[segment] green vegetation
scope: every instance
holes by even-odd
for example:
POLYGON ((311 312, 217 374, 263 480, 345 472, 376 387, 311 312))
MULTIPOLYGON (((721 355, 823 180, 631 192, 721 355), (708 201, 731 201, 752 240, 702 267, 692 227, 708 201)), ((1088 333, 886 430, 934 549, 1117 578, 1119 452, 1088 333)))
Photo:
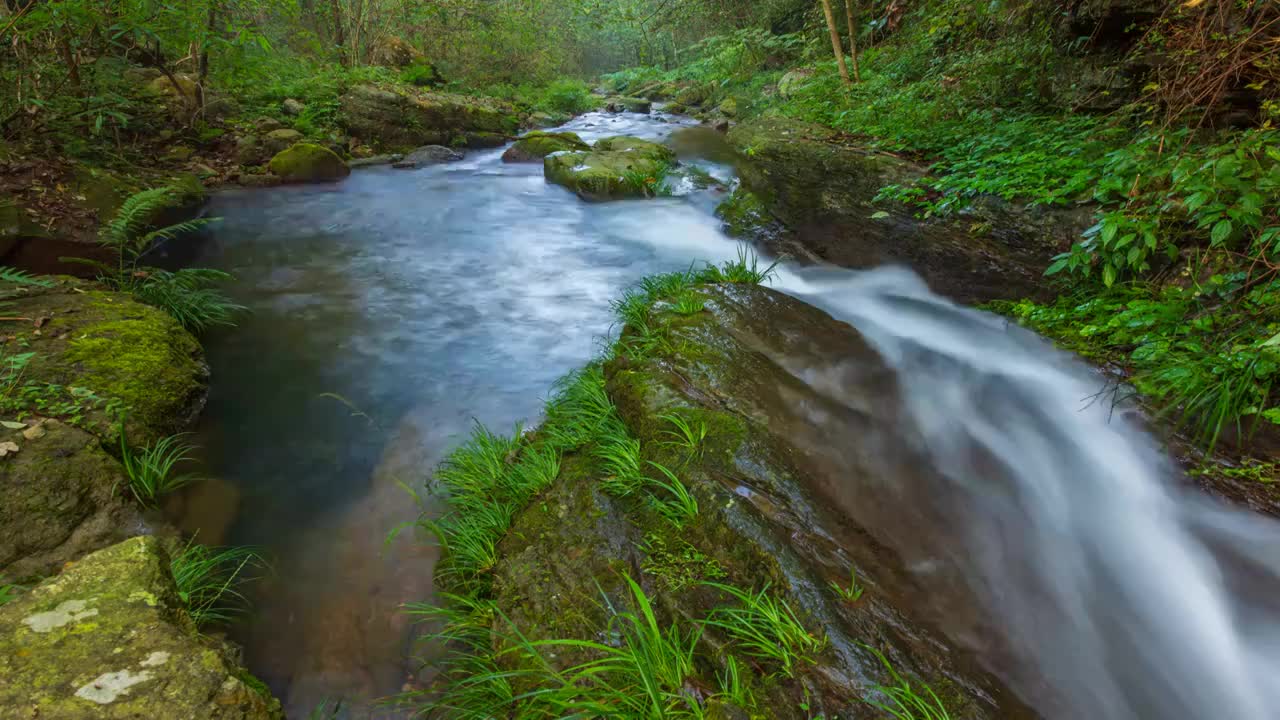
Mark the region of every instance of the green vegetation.
POLYGON ((211 287, 232 277, 225 272, 201 268, 186 268, 172 272, 140 265, 141 260, 156 243, 174 239, 198 230, 211 220, 192 220, 156 227, 158 219, 189 200, 190 190, 174 186, 165 186, 139 192, 126 199, 114 217, 102 230, 101 241, 119 258, 115 267, 92 261, 83 261, 98 268, 103 282, 113 288, 131 294, 140 301, 164 310, 190 331, 198 333, 214 325, 233 325, 234 315, 245 309, 211 287))
POLYGON ((878 658, 894 680, 894 685, 878 686, 874 689, 886 699, 882 700, 865 700, 868 704, 885 712, 895 720, 951 720, 951 715, 934 691, 927 686, 920 685, 914 686, 893 667, 880 651, 864 646, 878 658))
POLYGON ((129 489, 139 503, 149 506, 156 505, 162 497, 198 480, 196 476, 177 472, 176 467, 191 460, 190 454, 195 448, 183 440, 183 435, 168 436, 160 439, 145 449, 138 450, 129 446, 123 426, 120 430, 120 459, 129 489))
POLYGON ((861 599, 866 589, 858 583, 856 569, 851 569, 849 581, 847 585, 834 581, 829 582, 830 587, 840 598, 849 603, 854 603, 861 599))
MULTIPOLYGON (((1280 129, 1280 75, 1263 38, 1280 19, 1280 7, 1263 1, 1186 3, 1109 28, 1106 17, 1122 17, 1125 9, 1063 11, 1052 4, 921 0, 909 3, 848 2, 852 23, 811 10, 802 20, 721 30, 682 51, 678 66, 650 64, 607 75, 608 86, 622 93, 657 87, 673 93, 678 104, 713 113, 728 100, 737 119, 775 113, 828 126, 867 146, 926 161, 931 171, 918 181, 884 186, 879 199, 911 205, 923 217, 972 223, 965 212, 992 199, 1065 211, 1083 206, 1095 212, 1093 225, 1044 265, 1063 297, 1047 305, 1001 304, 993 306, 1089 357, 1125 368, 1152 406, 1184 425, 1204 448, 1221 449, 1224 436, 1240 442, 1280 419, 1280 394, 1272 379, 1280 356, 1276 307, 1280 304, 1280 129), (828 23, 858 49, 854 83, 843 79, 833 55, 828 23), (1153 55, 1170 61, 1148 64, 1153 55)), ((723 210, 730 225, 759 225, 761 216, 744 207, 745 196, 723 210)))
POLYGON ((25 590, 22 586, 11 584, 0 584, 0 607, 16 599, 20 593, 25 590))
POLYGON ((727 585, 710 582, 709 586, 721 591, 734 600, 734 604, 719 607, 712 613, 706 624, 722 629, 740 651, 750 656, 777 664, 784 675, 793 676, 800 664, 814 662, 816 656, 826 649, 828 640, 823 636, 815 636, 808 631, 786 601, 771 594, 767 586, 756 593, 727 585))
POLYGON ((243 610, 247 602, 239 587, 251 579, 249 573, 265 568, 265 561, 259 553, 250 548, 210 547, 190 541, 171 558, 171 570, 180 596, 197 628, 226 623, 243 610))

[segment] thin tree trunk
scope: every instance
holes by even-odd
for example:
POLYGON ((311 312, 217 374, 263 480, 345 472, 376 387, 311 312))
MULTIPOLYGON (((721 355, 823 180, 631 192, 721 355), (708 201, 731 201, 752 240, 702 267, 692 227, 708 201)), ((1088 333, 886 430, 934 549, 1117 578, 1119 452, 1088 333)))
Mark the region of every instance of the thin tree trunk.
POLYGON ((856 18, 855 6, 856 0, 844 0, 847 16, 848 31, 850 42, 853 76, 855 82, 861 83, 859 57, 857 41, 856 18))
POLYGON ((331 0, 331 9, 333 16, 334 41, 339 51, 339 60, 345 64, 345 39, 342 18, 342 13, 339 0, 331 0))
POLYGON ((832 44, 834 54, 842 81, 846 88, 851 88, 851 82, 845 60, 840 36, 831 5, 830 0, 821 0, 832 44))

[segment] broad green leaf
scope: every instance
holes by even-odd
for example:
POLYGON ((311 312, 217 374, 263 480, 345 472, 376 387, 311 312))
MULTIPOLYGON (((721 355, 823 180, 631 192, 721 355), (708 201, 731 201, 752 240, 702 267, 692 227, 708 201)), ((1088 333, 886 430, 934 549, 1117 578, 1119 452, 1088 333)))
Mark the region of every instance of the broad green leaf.
POLYGON ((1230 236, 1234 227, 1230 220, 1224 219, 1214 225, 1211 234, 1211 243, 1214 245, 1219 245, 1226 241, 1230 236))

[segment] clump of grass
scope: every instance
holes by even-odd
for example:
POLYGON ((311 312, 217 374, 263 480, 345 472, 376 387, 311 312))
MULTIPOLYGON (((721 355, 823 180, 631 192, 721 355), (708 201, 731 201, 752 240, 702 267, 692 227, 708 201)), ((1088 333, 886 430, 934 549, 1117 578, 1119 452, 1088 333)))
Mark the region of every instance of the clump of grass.
POLYGON ((119 283, 119 288, 129 292, 139 300, 164 311, 173 317, 186 329, 198 334, 214 326, 233 326, 235 316, 248 309, 234 302, 214 287, 219 283, 233 278, 230 274, 218 270, 202 268, 187 268, 173 272, 155 269, 135 273, 119 283))
POLYGON ((951 715, 939 697, 926 685, 915 687, 894 668, 880 651, 864 645, 866 649, 875 654, 893 678, 894 684, 875 686, 874 691, 884 696, 885 700, 863 698, 863 702, 886 713, 895 720, 951 720, 951 715))
POLYGON ((178 466, 191 460, 191 454, 195 447, 184 440, 185 434, 174 435, 160 439, 146 449, 140 450, 130 447, 122 424, 120 431, 121 462, 130 491, 141 504, 152 507, 164 496, 196 481, 198 477, 190 474, 177 472, 178 466))
POLYGON ((654 496, 654 507, 660 515, 677 527, 681 527, 698 515, 698 504, 696 499, 680 479, 669 469, 658 463, 649 461, 649 465, 658 471, 662 477, 649 478, 649 483, 656 488, 661 489, 666 497, 654 496))
POLYGON ((726 262, 719 266, 708 263, 697 275, 698 282, 716 283, 761 284, 771 279, 776 271, 777 261, 762 268, 757 255, 744 247, 740 247, 737 252, 737 258, 726 262))
POLYGON ((672 304, 672 310, 678 314, 686 316, 695 315, 704 311, 706 307, 706 301, 700 296, 691 292, 684 292, 679 295, 672 304))
POLYGON ((720 583, 705 583, 710 587, 717 589, 736 600, 736 604, 717 608, 707 620, 708 625, 721 629, 740 650, 750 656, 777 664, 784 675, 793 676, 798 665, 815 663, 818 654, 825 650, 828 642, 825 636, 815 636, 807 630, 785 600, 772 596, 767 585, 756 593, 720 583))
POLYGON ((835 581, 829 583, 830 588, 844 601, 850 603, 857 602, 864 595, 865 588, 858 583, 856 569, 850 569, 850 579, 847 586, 835 581))
POLYGON ((603 488, 612 495, 619 497, 628 497, 639 491, 646 483, 642 465, 640 441, 632 437, 622 422, 615 418, 602 427, 593 452, 594 456, 601 462, 605 475, 601 482, 603 488))
POLYGON ((686 455, 687 460, 692 460, 701 454, 708 432, 705 422, 697 419, 689 419, 674 413, 660 415, 659 419, 668 422, 673 428, 664 430, 663 434, 673 439, 664 442, 683 451, 686 455))
POLYGON ((755 707, 756 702, 749 684, 749 671, 734 655, 725 655, 724 660, 724 671, 717 676, 720 689, 719 695, 740 708, 745 709, 755 707))
POLYGON ((241 585, 250 580, 249 573, 265 568, 266 564, 261 555, 251 548, 235 547, 208 547, 191 541, 171 559, 171 569, 178 592, 197 628, 202 628, 215 623, 226 623, 247 607, 247 600, 240 590, 241 585))

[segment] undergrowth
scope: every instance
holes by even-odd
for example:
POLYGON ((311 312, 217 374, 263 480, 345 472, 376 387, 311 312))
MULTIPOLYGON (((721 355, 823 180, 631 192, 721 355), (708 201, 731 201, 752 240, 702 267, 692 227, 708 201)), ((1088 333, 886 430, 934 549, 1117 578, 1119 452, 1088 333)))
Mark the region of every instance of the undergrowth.
POLYGON ((248 601, 239 589, 243 584, 253 579, 252 573, 266 569, 265 559, 255 549, 240 547, 209 547, 190 541, 171 558, 171 570, 179 595, 197 629, 216 624, 226 623, 245 610, 248 601))

